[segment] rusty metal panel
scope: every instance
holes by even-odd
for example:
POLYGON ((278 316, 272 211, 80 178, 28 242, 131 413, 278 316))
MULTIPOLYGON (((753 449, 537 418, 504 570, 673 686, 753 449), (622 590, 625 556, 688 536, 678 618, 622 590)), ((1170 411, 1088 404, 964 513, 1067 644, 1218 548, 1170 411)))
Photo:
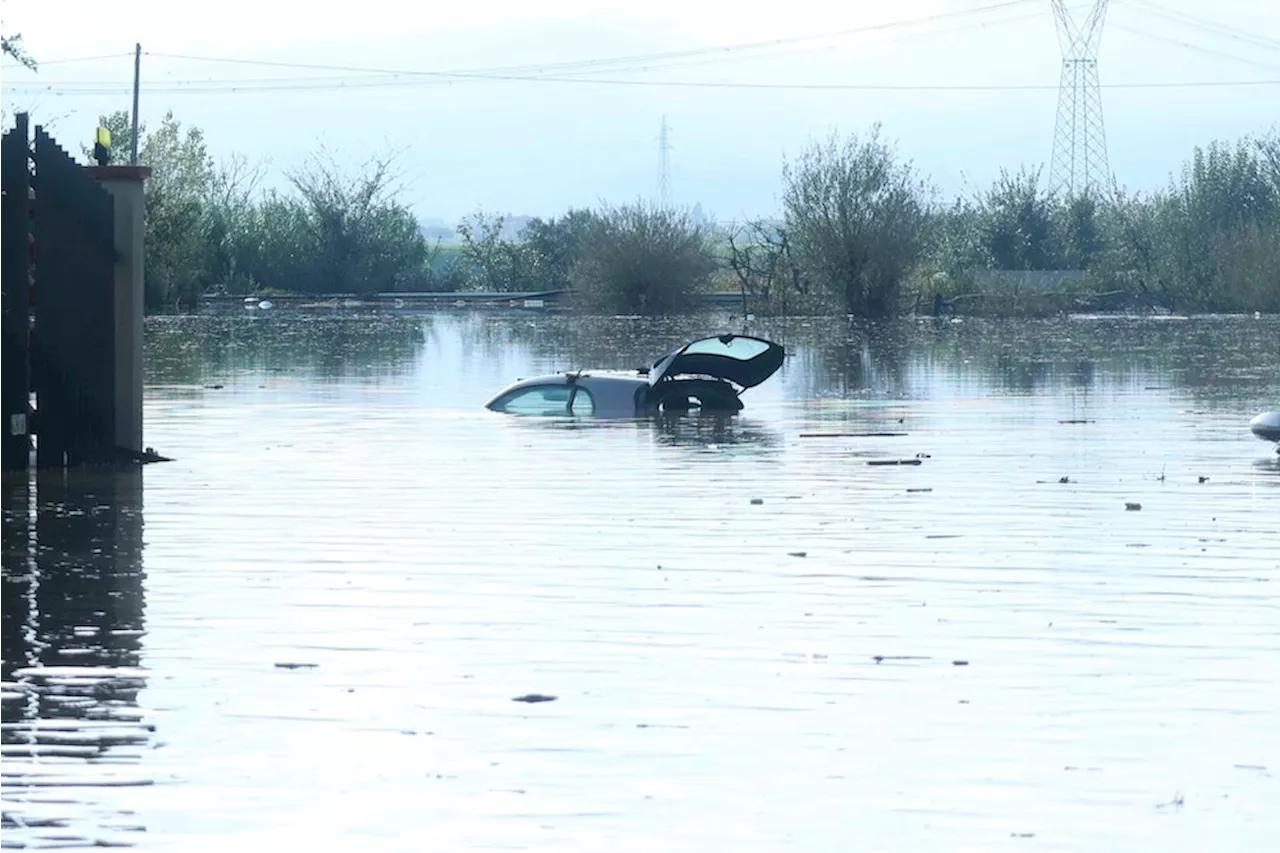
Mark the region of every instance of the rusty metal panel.
POLYGON ((111 197, 40 127, 36 126, 34 150, 36 296, 32 367, 36 401, 37 463, 40 468, 115 463, 114 207, 111 197))
POLYGON ((13 129, 4 133, 0 149, 0 177, 3 193, 0 202, 0 277, 2 281, 2 349, 0 353, 0 387, 2 415, 0 447, 3 470, 23 470, 28 467, 31 447, 30 434, 29 392, 30 386, 28 338, 29 326, 29 203, 30 177, 28 120, 26 113, 18 113, 13 129))

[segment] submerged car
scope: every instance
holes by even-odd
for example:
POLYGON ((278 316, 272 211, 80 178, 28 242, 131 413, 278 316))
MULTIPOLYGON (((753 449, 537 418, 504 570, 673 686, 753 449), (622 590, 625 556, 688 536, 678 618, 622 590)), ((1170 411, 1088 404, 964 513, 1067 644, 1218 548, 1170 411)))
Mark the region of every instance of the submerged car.
POLYGON ((1280 411, 1273 411, 1260 414, 1251 420, 1250 425, 1251 432, 1257 437, 1263 440, 1278 443, 1277 452, 1280 452, 1280 411))
POLYGON ((523 379, 505 388, 485 405, 492 411, 523 415, 619 417, 634 417, 663 412, 691 411, 737 412, 743 408, 740 393, 767 380, 780 368, 786 352, 780 344, 752 336, 727 334, 693 341, 658 359, 651 366, 629 371, 607 370, 583 370, 523 379))

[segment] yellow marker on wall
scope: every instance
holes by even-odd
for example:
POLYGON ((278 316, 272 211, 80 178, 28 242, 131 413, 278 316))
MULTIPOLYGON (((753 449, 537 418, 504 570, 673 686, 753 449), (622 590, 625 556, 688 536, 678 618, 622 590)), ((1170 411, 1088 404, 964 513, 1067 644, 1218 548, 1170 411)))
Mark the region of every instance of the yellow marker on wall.
POLYGON ((107 166, 110 162, 111 135, 109 129, 99 126, 96 131, 94 150, 94 158, 99 165, 107 166))

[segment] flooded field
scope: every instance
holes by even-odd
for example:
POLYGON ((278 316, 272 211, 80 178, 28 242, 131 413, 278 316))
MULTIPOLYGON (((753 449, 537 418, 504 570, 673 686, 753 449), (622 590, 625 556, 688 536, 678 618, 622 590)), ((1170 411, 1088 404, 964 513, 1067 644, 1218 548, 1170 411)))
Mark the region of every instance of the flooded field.
POLYGON ((443 850, 668 851, 1256 851, 1276 849, 1280 822, 1280 457, 1245 427, 1256 412, 1280 408, 1280 319, 1264 318, 858 326, 842 321, 753 322, 750 331, 785 343, 790 357, 736 418, 606 422, 522 419, 484 412, 482 402, 509 380, 548 370, 640 364, 703 332, 742 331, 741 320, 569 319, 535 314, 312 317, 249 314, 150 320, 146 442, 175 460, 129 475, 49 476, 33 501, 24 482, 4 484, 3 847, 131 846, 148 851, 404 851, 443 850))

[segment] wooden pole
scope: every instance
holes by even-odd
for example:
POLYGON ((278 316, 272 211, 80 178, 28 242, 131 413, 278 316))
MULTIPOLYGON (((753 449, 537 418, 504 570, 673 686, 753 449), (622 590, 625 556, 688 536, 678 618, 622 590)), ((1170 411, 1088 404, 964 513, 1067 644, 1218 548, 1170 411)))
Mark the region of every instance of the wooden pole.
POLYGON ((131 152, 130 164, 138 165, 139 126, 140 61, 141 49, 140 43, 135 44, 135 67, 133 87, 132 119, 131 152))

